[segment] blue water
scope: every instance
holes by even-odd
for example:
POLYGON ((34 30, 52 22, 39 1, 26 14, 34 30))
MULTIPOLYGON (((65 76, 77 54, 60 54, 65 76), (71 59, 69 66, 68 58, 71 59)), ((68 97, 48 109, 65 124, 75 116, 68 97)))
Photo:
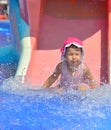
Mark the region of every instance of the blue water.
POLYGON ((11 44, 11 39, 10 28, 9 21, 7 20, 2 20, 4 21, 0 21, 0 47, 3 46, 5 46, 11 44))
POLYGON ((0 85, 4 80, 5 79, 6 79, 10 77, 15 75, 15 70, 16 72, 18 62, 18 58, 15 50, 13 45, 14 45, 12 41, 11 35, 11 31, 10 24, 9 20, 4 20, 0 21, 0 85))
POLYGON ((9 79, 5 80, 0 89, 0 129, 9 130, 21 130, 19 129, 26 130, 110 130, 111 128, 111 89, 109 85, 105 85, 94 90, 82 91, 71 91, 71 90, 67 92, 63 91, 62 93, 58 93, 56 90, 44 89, 33 90, 30 85, 26 84, 20 84, 19 79, 15 79, 11 78, 9 79))

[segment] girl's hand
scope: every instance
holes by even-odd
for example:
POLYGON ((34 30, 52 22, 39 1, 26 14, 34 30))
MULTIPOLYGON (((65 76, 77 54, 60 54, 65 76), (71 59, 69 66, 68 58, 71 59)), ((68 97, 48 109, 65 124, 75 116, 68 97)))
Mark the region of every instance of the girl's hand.
POLYGON ((61 88, 57 86, 56 87, 52 87, 49 89, 51 89, 59 94, 63 91, 63 90, 62 86, 61 88))
POLYGON ((86 84, 82 83, 78 85, 78 90, 85 90, 89 89, 89 86, 86 84))

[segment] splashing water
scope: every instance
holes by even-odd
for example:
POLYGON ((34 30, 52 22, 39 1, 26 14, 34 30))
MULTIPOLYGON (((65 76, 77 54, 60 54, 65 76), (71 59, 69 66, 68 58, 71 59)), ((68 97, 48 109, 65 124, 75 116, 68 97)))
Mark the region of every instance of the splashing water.
POLYGON ((5 80, 0 88, 0 129, 6 129, 4 130, 15 129, 40 130, 107 130, 111 129, 111 90, 110 85, 106 84, 102 86, 92 90, 82 91, 75 91, 70 90, 59 93, 55 90, 47 89, 41 89, 39 86, 37 90, 31 89, 33 87, 29 84, 21 84, 19 79, 16 79, 10 78, 6 80, 5 80))

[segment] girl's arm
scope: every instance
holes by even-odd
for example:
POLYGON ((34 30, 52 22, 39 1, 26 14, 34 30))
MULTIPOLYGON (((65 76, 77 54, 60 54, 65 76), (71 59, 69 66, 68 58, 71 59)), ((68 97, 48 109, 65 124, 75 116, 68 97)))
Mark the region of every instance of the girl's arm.
POLYGON ((96 82, 90 70, 86 64, 84 64, 84 74, 85 78, 88 82, 89 87, 93 89, 94 88, 98 86, 97 80, 96 82))
POLYGON ((44 88, 49 87, 56 81, 58 77, 61 73, 61 67, 62 63, 63 62, 59 63, 56 67, 55 71, 53 73, 45 82, 42 86, 44 88))

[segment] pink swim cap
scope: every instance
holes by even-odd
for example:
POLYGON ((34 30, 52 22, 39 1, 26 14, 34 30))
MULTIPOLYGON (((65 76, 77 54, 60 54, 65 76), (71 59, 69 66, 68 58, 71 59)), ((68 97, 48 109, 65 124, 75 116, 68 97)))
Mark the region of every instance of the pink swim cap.
POLYGON ((66 48, 70 46, 70 45, 74 45, 79 48, 82 48, 82 58, 84 54, 83 44, 82 41, 74 37, 70 37, 66 39, 63 43, 63 45, 61 49, 60 48, 61 53, 61 57, 63 57, 66 51, 66 48))

